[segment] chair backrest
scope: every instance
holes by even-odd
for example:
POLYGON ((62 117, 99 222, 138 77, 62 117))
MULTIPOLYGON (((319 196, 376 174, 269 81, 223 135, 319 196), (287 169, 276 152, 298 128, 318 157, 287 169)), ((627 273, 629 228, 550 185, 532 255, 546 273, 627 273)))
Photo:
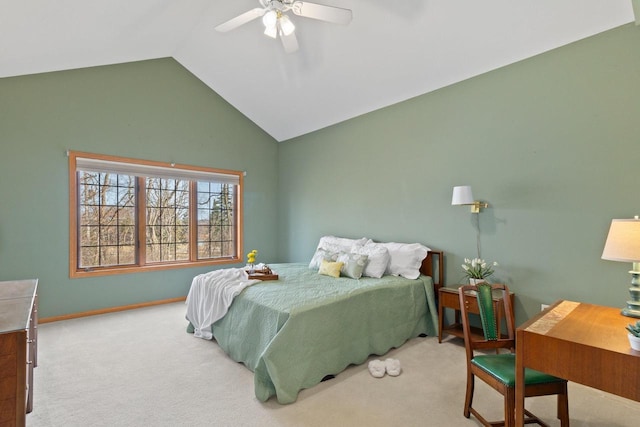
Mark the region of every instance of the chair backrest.
POLYGON ((494 284, 483 283, 475 285, 464 285, 459 288, 459 298, 462 324, 468 361, 474 357, 474 350, 483 349, 499 349, 504 348, 513 351, 515 347, 515 333, 513 309, 511 302, 509 288, 503 284, 494 284), (484 336, 472 333, 471 314, 480 314, 480 325, 484 336), (498 311, 494 306, 494 298, 501 302, 497 305, 498 311), (506 335, 501 331, 502 325, 506 325, 506 335))

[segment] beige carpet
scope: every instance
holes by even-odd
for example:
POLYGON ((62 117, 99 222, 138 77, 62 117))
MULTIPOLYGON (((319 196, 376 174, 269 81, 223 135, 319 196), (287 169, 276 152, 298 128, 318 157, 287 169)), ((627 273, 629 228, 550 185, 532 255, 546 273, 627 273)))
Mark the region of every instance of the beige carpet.
MULTIPOLYGON (((161 306, 41 325, 39 329, 39 365, 35 372, 34 411, 27 416, 27 425, 35 427, 86 426, 479 426, 475 418, 465 419, 462 414, 465 382, 464 350, 457 338, 438 345, 436 338, 417 338, 383 356, 398 358, 404 371, 399 377, 372 378, 365 365, 351 367, 333 379, 301 392, 296 404, 280 405, 273 399, 263 404, 253 397, 253 374, 242 365, 231 361, 214 342, 197 339, 186 333, 185 306, 182 302, 161 306)), ((570 413, 572 426, 637 426, 640 418, 640 404, 575 384, 570 384, 570 413)), ((493 419, 502 418, 502 399, 496 392, 479 383, 476 392, 476 406, 493 419)), ((555 397, 528 399, 527 407, 555 426, 559 424, 555 418, 555 397)))

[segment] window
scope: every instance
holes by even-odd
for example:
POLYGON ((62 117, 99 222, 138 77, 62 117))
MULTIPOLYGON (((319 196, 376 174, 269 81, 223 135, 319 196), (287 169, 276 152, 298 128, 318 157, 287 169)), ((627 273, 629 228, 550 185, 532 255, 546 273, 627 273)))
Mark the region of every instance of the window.
POLYGON ((170 164, 74 152, 70 152, 70 277, 78 277, 190 266, 241 262, 241 204, 242 172, 170 164))

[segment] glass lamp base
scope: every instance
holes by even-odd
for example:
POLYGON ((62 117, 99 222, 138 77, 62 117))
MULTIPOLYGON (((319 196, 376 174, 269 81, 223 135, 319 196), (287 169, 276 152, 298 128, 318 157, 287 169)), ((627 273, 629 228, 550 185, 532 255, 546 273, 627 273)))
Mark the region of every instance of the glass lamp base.
POLYGON ((631 287, 629 289, 629 294, 631 299, 627 301, 627 306, 622 309, 622 314, 629 317, 640 318, 640 263, 633 263, 633 270, 628 272, 632 275, 631 287))
POLYGON ((621 312, 624 316, 632 317, 636 318, 640 318, 640 304, 635 303, 630 301, 628 301, 627 307, 623 308, 621 312))

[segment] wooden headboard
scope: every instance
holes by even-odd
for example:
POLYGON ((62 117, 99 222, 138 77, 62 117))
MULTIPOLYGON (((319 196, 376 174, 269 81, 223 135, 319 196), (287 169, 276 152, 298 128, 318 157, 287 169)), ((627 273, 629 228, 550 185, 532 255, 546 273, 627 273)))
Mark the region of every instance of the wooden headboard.
POLYGON ((430 250, 427 255, 427 257, 423 260, 420 271, 423 275, 431 276, 434 283, 434 289, 437 295, 439 289, 444 286, 444 253, 441 251, 434 251, 430 250))

